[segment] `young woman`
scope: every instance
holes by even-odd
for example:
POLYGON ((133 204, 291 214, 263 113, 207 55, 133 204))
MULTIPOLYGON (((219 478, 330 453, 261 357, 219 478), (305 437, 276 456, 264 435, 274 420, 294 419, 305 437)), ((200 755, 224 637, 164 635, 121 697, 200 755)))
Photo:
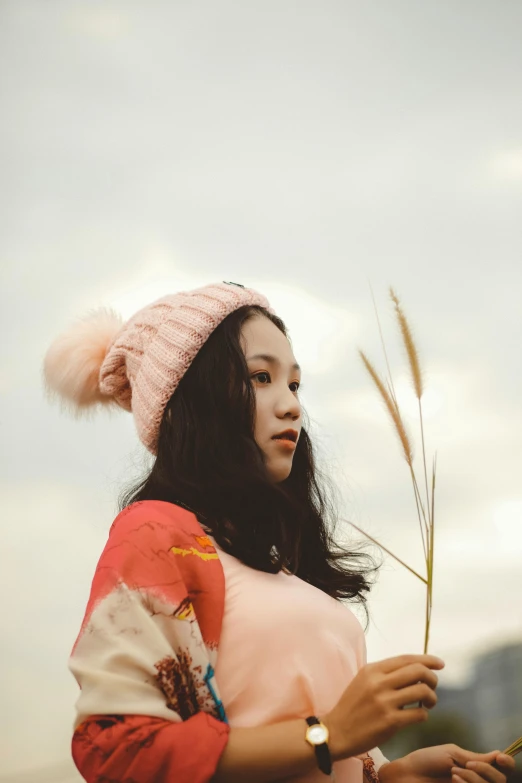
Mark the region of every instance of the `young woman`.
POLYGON ((263 296, 238 284, 224 283, 168 296, 146 307, 123 325, 106 311, 76 325, 49 348, 44 367, 48 386, 78 408, 112 402, 133 413, 140 439, 156 458, 148 477, 125 498, 97 567, 85 616, 69 665, 81 688, 71 751, 79 771, 89 783, 171 783, 303 781, 318 783, 334 773, 338 783, 427 783, 452 779, 472 783, 503 783, 514 762, 495 751, 484 756, 450 746, 425 749, 388 763, 376 747, 404 726, 424 720, 436 701, 437 673, 445 664, 433 655, 406 655, 366 666, 364 633, 344 599, 365 601, 371 564, 361 555, 342 550, 333 540, 332 510, 317 473, 299 398, 301 374, 284 327, 263 296))

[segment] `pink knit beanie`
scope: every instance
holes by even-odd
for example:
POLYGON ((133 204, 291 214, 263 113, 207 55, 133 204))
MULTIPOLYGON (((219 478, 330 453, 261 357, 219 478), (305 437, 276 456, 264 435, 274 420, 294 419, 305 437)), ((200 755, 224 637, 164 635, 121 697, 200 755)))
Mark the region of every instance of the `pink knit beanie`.
POLYGON ((125 323, 112 311, 101 309, 74 325, 52 343, 44 359, 44 377, 48 389, 77 413, 95 405, 114 403, 133 413, 139 437, 149 451, 156 455, 160 423, 166 405, 197 353, 218 325, 232 312, 245 305, 257 305, 272 311, 266 298, 255 291, 234 283, 211 284, 189 292, 182 292, 166 296, 143 308, 125 323))

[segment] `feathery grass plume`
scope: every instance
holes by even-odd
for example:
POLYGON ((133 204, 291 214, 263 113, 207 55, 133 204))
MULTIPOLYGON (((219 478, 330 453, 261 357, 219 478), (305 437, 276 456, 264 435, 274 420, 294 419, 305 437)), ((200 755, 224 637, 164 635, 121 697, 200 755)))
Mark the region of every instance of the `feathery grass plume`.
POLYGON ((421 581, 426 587, 426 599, 424 645, 424 653, 428 651, 432 609, 434 562, 434 523, 436 468, 436 459, 433 460, 431 493, 428 484, 428 478, 421 398, 424 390, 423 377, 418 351, 413 338, 411 329, 395 291, 391 287, 389 293, 394 305, 400 333, 408 358, 412 382, 419 405, 419 415, 422 444, 422 459, 425 481, 425 497, 423 502, 420 491, 414 466, 414 452, 411 440, 407 432, 397 399, 377 309, 375 305, 376 316, 388 373, 388 377, 383 379, 363 351, 358 352, 384 403, 400 441, 403 453, 409 468, 414 494, 425 560, 426 576, 420 574, 372 537, 352 523, 353 527, 379 546, 421 581))
POLYGON ((417 399, 421 399, 423 392, 423 377, 418 352, 413 338, 411 329, 404 313, 400 302, 393 288, 391 286, 388 293, 394 304, 397 318, 399 326, 408 358, 415 392, 417 399))
POLYGON ((413 450, 396 401, 392 397, 392 393, 387 390, 384 383, 367 357, 361 349, 359 353, 382 398, 394 425, 402 446, 404 455, 408 465, 412 465, 413 461, 413 450))
MULTIPOLYGON (((426 503, 429 516, 430 500, 430 495, 428 487, 428 478, 426 461, 424 431, 422 411, 422 397, 424 389, 423 376, 418 353, 416 345, 414 341, 411 328, 402 308, 400 301, 393 288, 390 286, 389 293, 390 297, 394 305, 397 319, 404 346, 408 359, 413 387, 418 401, 421 438, 423 457, 426 503)), ((426 524, 426 533, 429 537, 429 529, 426 524)), ((424 515, 424 522, 426 523, 426 518, 424 515)))

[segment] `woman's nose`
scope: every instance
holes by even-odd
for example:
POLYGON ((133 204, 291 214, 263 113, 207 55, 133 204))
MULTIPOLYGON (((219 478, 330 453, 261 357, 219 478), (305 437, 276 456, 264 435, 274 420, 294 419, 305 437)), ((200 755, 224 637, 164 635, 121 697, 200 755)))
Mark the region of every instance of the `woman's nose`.
POLYGON ((288 389, 286 394, 282 398, 278 406, 280 415, 286 416, 290 415, 294 420, 300 417, 301 413, 301 406, 299 400, 293 392, 288 389))

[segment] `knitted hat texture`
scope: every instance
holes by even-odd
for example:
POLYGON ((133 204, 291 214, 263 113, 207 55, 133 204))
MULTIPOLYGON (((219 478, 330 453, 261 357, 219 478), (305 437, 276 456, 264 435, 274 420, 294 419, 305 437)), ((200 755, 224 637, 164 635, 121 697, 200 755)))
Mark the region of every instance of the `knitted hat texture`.
POLYGON ((257 305, 273 312, 266 298, 254 290, 232 283, 216 283, 188 292, 181 292, 166 296, 140 310, 124 324, 113 318, 112 335, 107 325, 107 313, 98 314, 58 338, 48 351, 44 365, 44 373, 48 388, 78 410, 88 405, 113 402, 133 414, 139 438, 151 453, 156 454, 159 428, 166 405, 198 352, 215 329, 230 313, 246 305, 257 305), (83 365, 78 366, 80 356, 83 365))

